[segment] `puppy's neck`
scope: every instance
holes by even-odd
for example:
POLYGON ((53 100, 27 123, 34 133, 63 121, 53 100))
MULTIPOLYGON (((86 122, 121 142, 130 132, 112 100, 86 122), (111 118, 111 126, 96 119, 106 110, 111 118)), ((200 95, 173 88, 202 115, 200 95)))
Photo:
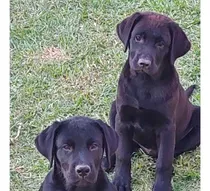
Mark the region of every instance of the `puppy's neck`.
POLYGON ((92 186, 84 187, 79 187, 73 186, 69 189, 66 190, 69 191, 96 191, 97 190, 95 185, 90 185, 92 186))

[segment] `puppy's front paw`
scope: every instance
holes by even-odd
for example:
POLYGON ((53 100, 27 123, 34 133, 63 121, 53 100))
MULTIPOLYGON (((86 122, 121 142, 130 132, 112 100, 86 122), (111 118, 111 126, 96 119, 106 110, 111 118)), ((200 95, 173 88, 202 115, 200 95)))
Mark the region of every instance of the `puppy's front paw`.
POLYGON ((162 182, 158 181, 160 182, 155 182, 155 184, 153 186, 153 191, 172 191, 172 188, 171 183, 168 183, 161 181, 162 182))
POLYGON ((117 190, 118 191, 131 191, 130 178, 126 178, 122 176, 118 176, 114 178, 113 183, 115 186, 117 190))

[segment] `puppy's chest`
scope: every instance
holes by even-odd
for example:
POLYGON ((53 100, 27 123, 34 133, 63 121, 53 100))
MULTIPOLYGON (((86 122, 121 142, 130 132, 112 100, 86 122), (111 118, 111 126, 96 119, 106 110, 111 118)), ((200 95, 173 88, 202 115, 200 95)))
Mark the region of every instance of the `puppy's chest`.
POLYGON ((172 98, 172 94, 170 90, 170 88, 156 84, 146 84, 146 85, 142 83, 137 84, 135 83, 129 87, 130 91, 127 92, 132 92, 133 95, 138 102, 140 107, 150 108, 154 108, 155 105, 158 105, 157 106, 164 103, 171 98, 172 98))
POLYGON ((166 101, 171 98, 171 94, 168 92, 167 92, 163 89, 153 88, 149 89, 143 88, 139 87, 141 88, 137 88, 135 92, 135 95, 138 100, 141 104, 145 103, 146 104, 150 104, 148 103, 155 104, 160 104, 166 101))

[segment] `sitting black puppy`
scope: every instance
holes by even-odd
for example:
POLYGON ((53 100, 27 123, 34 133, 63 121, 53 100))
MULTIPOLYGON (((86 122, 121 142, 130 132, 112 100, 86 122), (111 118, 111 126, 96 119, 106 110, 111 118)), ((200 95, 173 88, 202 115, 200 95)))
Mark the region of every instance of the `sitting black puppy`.
POLYGON ((116 151, 118 144, 118 137, 115 131, 106 124, 100 120, 96 120, 85 117, 73 117, 60 122, 56 121, 50 126, 41 132, 36 138, 35 143, 38 151, 50 161, 50 167, 54 166, 50 172, 49 172, 41 186, 40 191, 115 191, 114 186, 109 181, 105 173, 101 168, 101 164, 104 151, 105 150, 106 157, 109 164, 110 164, 110 156, 116 151))
POLYGON ((112 168, 115 164, 115 174, 113 182, 118 191, 131 191, 131 161, 132 153, 136 151, 139 147, 147 154, 153 157, 157 158, 155 178, 153 186, 153 191, 172 191, 172 184, 171 184, 173 168, 173 161, 175 157, 185 152, 193 150, 200 145, 200 106, 193 105, 189 99, 195 87, 194 85, 185 90, 180 82, 179 76, 176 70, 175 61, 186 54, 191 49, 191 44, 187 36, 181 27, 175 22, 167 16, 153 12, 137 12, 122 20, 117 26, 117 33, 125 48, 128 52, 128 56, 119 78, 116 98, 112 104, 110 114, 110 125, 117 131, 119 138, 119 144, 116 153, 112 158, 112 168))

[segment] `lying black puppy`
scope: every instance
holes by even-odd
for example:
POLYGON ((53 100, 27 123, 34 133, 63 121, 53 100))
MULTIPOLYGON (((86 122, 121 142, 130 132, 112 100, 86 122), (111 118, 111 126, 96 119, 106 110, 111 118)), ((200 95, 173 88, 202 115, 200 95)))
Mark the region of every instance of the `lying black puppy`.
POLYGON ((96 120, 85 117, 73 117, 60 122, 56 121, 50 126, 41 132, 37 137, 35 143, 38 151, 50 161, 50 167, 54 167, 48 174, 41 186, 40 191, 115 191, 114 186, 109 181, 101 166, 104 149, 108 163, 110 164, 110 156, 116 151, 118 144, 118 137, 115 131, 106 124, 100 120, 96 120))
MULTIPOLYGON (((119 145, 116 154, 116 161, 114 183, 119 191, 131 191, 130 183, 131 179, 131 160, 132 152, 136 151, 136 146, 140 147, 148 154, 154 157, 157 157, 155 182, 153 188, 154 191, 171 191, 172 164, 174 157, 182 153, 196 148, 200 143, 200 107, 192 105, 188 99, 195 87, 191 86, 186 92, 179 82, 179 78, 174 65, 176 59, 186 54, 190 49, 191 45, 184 31, 174 22, 166 16, 152 12, 138 12, 123 20, 117 27, 117 34, 125 46, 125 50, 129 50, 128 58, 121 73, 118 85, 117 97, 112 105, 110 115, 110 125, 115 128, 119 136, 119 145)), ((114 161, 114 155, 111 161, 114 161)))

